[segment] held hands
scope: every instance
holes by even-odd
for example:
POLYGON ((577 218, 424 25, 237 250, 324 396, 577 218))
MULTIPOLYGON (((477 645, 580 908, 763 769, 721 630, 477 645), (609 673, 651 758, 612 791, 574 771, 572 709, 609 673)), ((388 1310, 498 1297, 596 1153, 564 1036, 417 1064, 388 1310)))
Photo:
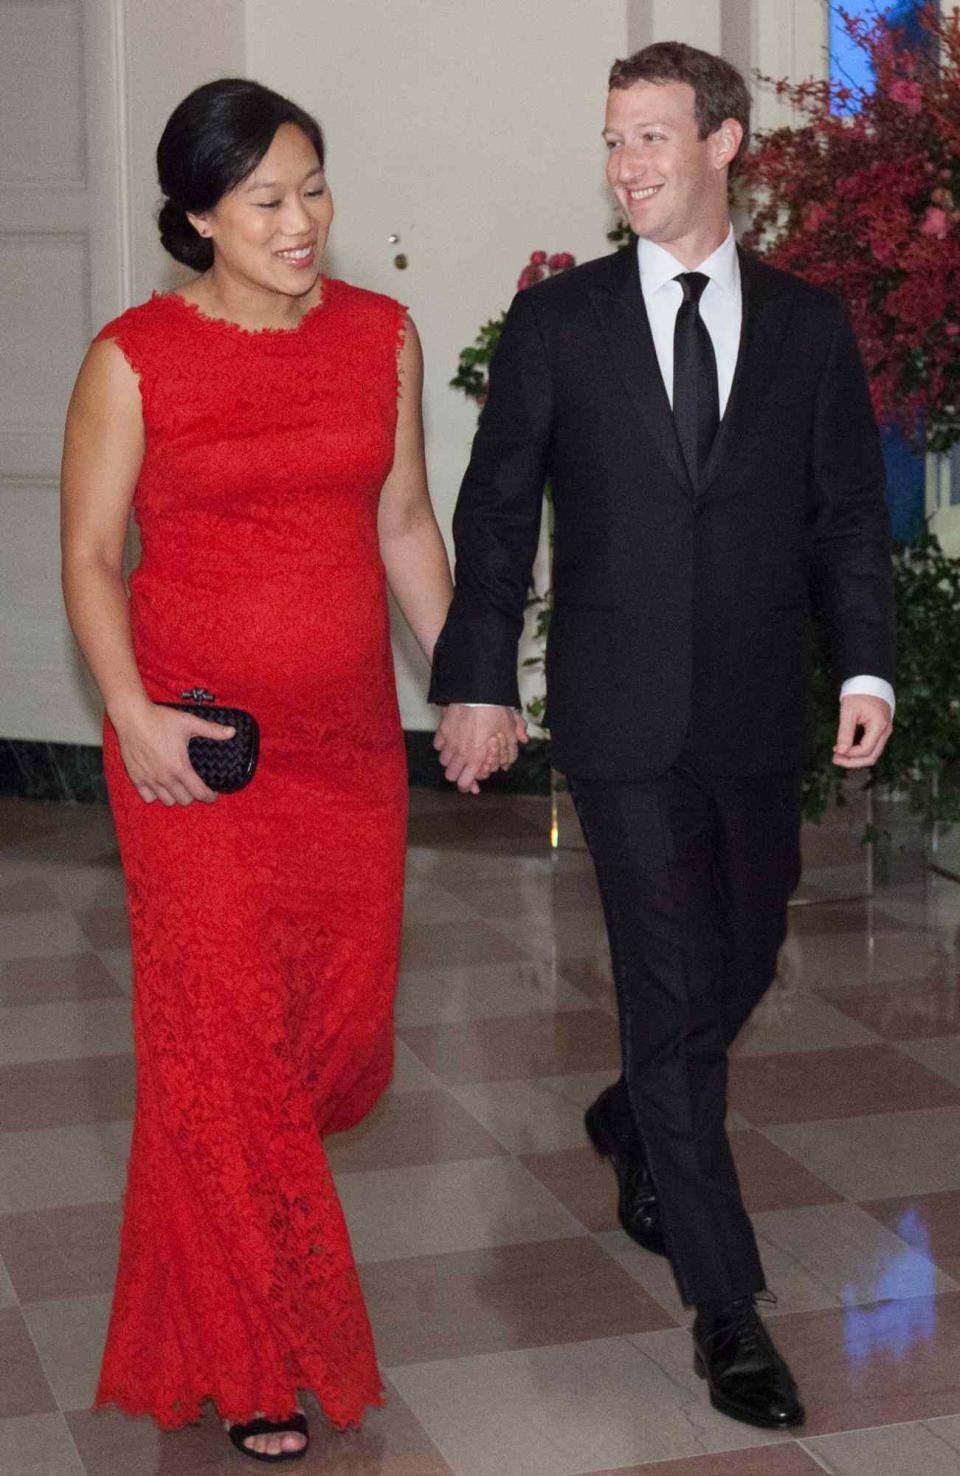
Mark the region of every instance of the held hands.
POLYGON ((525 719, 510 708, 502 706, 473 706, 452 702, 445 710, 432 744, 437 751, 447 779, 455 783, 462 793, 479 794, 479 782, 497 770, 510 768, 517 758, 519 744, 529 741, 525 719))
POLYGON ((188 754, 188 742, 193 736, 223 741, 233 736, 235 729, 203 720, 194 715, 149 702, 133 712, 113 719, 126 769, 139 794, 149 804, 158 798, 165 806, 188 805, 196 801, 213 803, 219 797, 200 778, 191 765, 188 754))
POLYGON ((892 731, 891 709, 886 701, 881 698, 864 694, 850 695, 842 699, 837 741, 834 747, 833 764, 850 770, 870 767, 877 763, 883 752, 892 731), (860 732, 859 741, 856 737, 859 728, 860 732))

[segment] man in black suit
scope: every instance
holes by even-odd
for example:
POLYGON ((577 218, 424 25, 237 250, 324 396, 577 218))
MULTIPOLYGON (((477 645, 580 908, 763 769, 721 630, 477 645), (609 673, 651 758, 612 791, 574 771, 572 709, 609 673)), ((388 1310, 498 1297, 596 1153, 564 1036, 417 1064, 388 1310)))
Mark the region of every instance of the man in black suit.
POLYGON ((609 933, 623 1048, 622 1076, 587 1112, 587 1133, 618 1174, 622 1225, 644 1247, 668 1255, 685 1303, 694 1306, 695 1362, 718 1409, 761 1427, 793 1427, 804 1419, 796 1385, 755 1310, 765 1279, 725 1133, 727 1050, 774 976, 790 895, 799 880, 799 797, 806 749, 811 611, 826 623, 841 697, 835 762, 853 770, 877 761, 893 717, 893 607, 882 459, 863 369, 845 307, 834 296, 737 251, 730 223, 727 180, 748 135, 750 98, 740 73, 721 59, 678 43, 658 43, 613 66, 606 113, 607 175, 638 239, 637 247, 587 264, 517 295, 505 322, 455 520, 457 592, 435 654, 431 699, 445 708, 436 741, 447 776, 469 791, 499 750, 506 765, 516 751, 517 651, 547 476, 555 506, 554 605, 547 654, 547 716, 555 765, 566 774, 595 865, 609 933))

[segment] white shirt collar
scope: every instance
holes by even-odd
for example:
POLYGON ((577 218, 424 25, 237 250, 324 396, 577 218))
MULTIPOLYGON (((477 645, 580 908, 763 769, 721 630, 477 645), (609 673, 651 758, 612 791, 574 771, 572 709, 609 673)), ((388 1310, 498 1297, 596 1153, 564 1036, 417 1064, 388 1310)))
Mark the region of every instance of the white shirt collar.
MULTIPOLYGON (((671 253, 654 241, 639 237, 637 248, 640 277, 644 297, 648 298, 686 269, 671 253)), ((727 237, 705 261, 693 269, 707 276, 726 293, 735 294, 739 287, 739 262, 732 223, 727 237)))

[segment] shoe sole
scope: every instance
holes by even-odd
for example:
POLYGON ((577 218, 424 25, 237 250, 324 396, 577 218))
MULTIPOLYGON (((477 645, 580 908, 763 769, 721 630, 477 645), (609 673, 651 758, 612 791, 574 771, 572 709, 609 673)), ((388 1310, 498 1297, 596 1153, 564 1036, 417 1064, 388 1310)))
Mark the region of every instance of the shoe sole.
MULTIPOLYGON (((803 1411, 794 1419, 768 1419, 746 1412, 740 1407, 716 1394, 711 1386, 709 1393, 709 1400, 714 1409, 730 1418, 757 1428, 775 1430, 795 1429, 803 1425, 806 1417, 803 1411)), ((696 1351, 693 1365, 695 1374, 706 1382, 708 1377, 705 1363, 700 1354, 696 1351)))

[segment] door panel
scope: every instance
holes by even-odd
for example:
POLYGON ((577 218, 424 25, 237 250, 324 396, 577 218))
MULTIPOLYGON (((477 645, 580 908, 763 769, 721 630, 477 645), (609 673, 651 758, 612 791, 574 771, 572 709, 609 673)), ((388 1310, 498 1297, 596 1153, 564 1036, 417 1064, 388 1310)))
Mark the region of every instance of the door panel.
POLYGON ((100 717, 97 702, 73 646, 60 599, 57 496, 63 423, 73 381, 94 328, 121 309, 124 298, 124 240, 120 204, 121 125, 117 98, 120 10, 113 0, 0 0, 0 340, 0 541, 0 736, 84 742, 98 742, 100 717))

